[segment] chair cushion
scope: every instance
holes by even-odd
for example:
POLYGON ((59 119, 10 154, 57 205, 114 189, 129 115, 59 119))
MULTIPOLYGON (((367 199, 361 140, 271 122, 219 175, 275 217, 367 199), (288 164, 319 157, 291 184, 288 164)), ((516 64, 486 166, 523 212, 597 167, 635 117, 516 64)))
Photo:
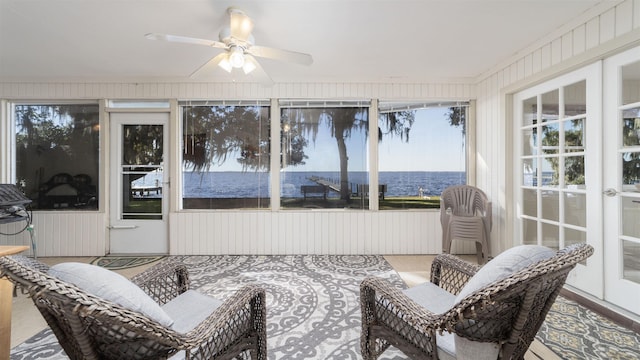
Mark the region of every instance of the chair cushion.
POLYGON ((402 291, 407 295, 407 296, 420 305, 433 313, 440 314, 449 310, 455 303, 455 296, 438 286, 430 282, 426 282, 402 291))
POLYGON ((173 321, 160 306, 139 287, 123 276, 117 273, 98 266, 84 263, 70 262, 66 262, 52 266, 47 273, 52 276, 69 283, 73 284, 79 288, 93 295, 115 303, 129 310, 141 313, 154 320, 164 326, 169 327, 173 324, 173 321))
MULTIPOLYGON (((427 282, 410 288, 403 291, 407 296, 424 308, 434 313, 439 314, 448 311, 455 303, 455 296, 431 282, 427 282)), ((438 358, 444 360, 456 360, 456 352, 453 334, 444 331, 442 334, 436 333, 436 342, 438 346, 438 358)))
POLYGON ((555 251, 547 247, 536 245, 520 245, 509 249, 503 252, 490 261, 479 270, 467 283, 456 297, 455 302, 457 303, 472 293, 492 283, 508 277, 512 274, 540 261, 550 258, 555 255, 555 251))
POLYGON ((172 329, 180 333, 186 333, 193 329, 210 315, 216 309, 223 303, 221 301, 193 290, 188 290, 182 294, 162 306, 162 308, 174 321, 172 329))

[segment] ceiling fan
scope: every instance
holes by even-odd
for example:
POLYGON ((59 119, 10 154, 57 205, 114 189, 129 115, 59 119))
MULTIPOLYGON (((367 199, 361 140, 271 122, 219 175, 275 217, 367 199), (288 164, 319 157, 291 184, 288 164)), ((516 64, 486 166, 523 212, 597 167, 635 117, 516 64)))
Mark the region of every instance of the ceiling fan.
POLYGON ((255 45, 254 38, 251 33, 254 25, 252 20, 243 11, 230 6, 226 11, 230 17, 230 26, 222 29, 219 34, 219 41, 165 34, 149 33, 144 36, 148 39, 208 46, 225 50, 226 51, 212 58, 193 72, 189 77, 193 78, 202 73, 213 70, 217 66, 231 73, 236 69, 242 69, 245 75, 251 73, 263 84, 273 84, 272 80, 254 57, 264 58, 306 65, 312 64, 313 60, 311 55, 303 53, 255 45))

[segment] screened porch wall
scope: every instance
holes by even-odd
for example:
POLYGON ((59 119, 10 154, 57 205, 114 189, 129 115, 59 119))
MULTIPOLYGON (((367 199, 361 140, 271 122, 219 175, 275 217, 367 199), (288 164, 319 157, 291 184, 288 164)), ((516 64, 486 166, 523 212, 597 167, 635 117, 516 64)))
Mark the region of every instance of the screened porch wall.
MULTIPOLYGON (((438 210, 377 211, 303 210, 272 211, 268 210, 218 210, 214 211, 174 211, 169 214, 170 254, 434 254, 441 252, 441 229, 438 210)), ((253 84, 173 83, 99 83, 54 82, 50 83, 0 83, 0 99, 18 100, 113 99, 258 99, 284 98, 325 99, 446 100, 475 98, 475 86, 469 83, 399 84, 359 83, 346 83, 276 84, 272 89, 253 84)), ((34 212, 34 222, 38 238, 38 256, 100 256, 108 252, 108 208, 98 212, 34 212)), ((28 244, 29 238, 26 232, 10 238, 0 235, 0 243, 17 243, 28 244)), ((453 252, 475 253, 475 244, 454 244, 453 252)), ((0 180, 10 182, 9 174, 0 172, 0 180)), ((109 172, 104 166, 100 184, 105 184, 104 174, 109 172)), ((3 155, 3 165, 9 160, 3 155)), ((177 203, 177 197, 170 200, 177 203)))

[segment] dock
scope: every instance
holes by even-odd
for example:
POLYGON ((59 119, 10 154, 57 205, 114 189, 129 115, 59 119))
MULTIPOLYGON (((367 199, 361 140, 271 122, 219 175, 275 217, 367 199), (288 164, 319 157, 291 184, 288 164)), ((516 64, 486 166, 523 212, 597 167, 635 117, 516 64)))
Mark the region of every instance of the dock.
MULTIPOLYGON (((308 179, 323 187, 327 189, 335 192, 340 194, 340 184, 338 181, 319 177, 317 176, 312 176, 308 178, 308 179)), ((354 196, 367 197, 369 193, 369 184, 350 184, 351 192, 354 196)), ((387 184, 379 184, 379 195, 381 199, 384 199, 385 194, 387 190, 387 184)))
POLYGON ((316 176, 312 176, 308 178, 308 179, 320 185, 324 186, 330 190, 335 192, 340 193, 340 183, 328 179, 322 178, 316 176))

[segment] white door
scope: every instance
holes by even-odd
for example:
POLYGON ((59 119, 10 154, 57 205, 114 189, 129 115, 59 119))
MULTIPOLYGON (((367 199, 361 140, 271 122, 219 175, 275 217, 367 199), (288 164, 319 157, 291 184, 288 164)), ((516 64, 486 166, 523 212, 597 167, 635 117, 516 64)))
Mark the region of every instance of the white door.
POLYGON ((603 136, 605 140, 604 154, 605 164, 603 180, 604 191, 603 206, 605 221, 605 300, 634 313, 640 315, 640 48, 636 48, 607 59, 604 65, 604 97, 605 103, 603 136))
POLYGON ((601 62, 591 65, 528 89, 514 95, 515 172, 517 181, 514 187, 518 220, 519 238, 523 244, 537 244, 559 249, 574 243, 587 243, 594 247, 595 253, 584 262, 577 265, 567 279, 566 283, 602 299, 603 287, 602 233, 601 128, 601 62))
POLYGON ((122 113, 116 112, 110 114, 110 163, 111 167, 110 180, 110 216, 109 237, 111 254, 168 254, 167 203, 169 186, 166 177, 168 173, 168 135, 169 113, 122 113))

